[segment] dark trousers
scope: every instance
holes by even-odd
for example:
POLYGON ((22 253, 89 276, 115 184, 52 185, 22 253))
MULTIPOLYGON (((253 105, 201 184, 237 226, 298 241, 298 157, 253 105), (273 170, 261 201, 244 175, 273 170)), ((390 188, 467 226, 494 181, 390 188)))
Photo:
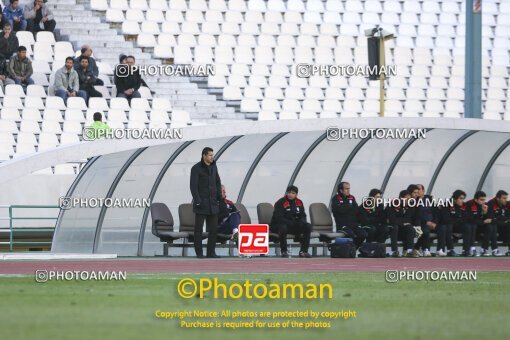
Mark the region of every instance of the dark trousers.
POLYGON ((347 235, 344 237, 348 238, 352 238, 354 243, 358 249, 361 246, 367 237, 367 233, 362 227, 356 226, 344 226, 340 229, 347 235))
POLYGON ((508 246, 510 250, 510 220, 506 221, 496 222, 496 231, 499 235, 499 239, 507 246, 508 246))
POLYGON ((430 234, 431 232, 430 227, 428 227, 424 222, 421 226, 421 228, 423 233, 418 239, 416 243, 414 248, 418 250, 419 249, 425 250, 426 249, 430 249, 430 234))
POLYGON ((206 229, 208 233, 207 250, 207 255, 211 255, 215 254, 215 250, 217 234, 218 215, 209 215, 195 214, 194 244, 196 255, 203 255, 202 244, 202 235, 204 220, 206 223, 206 229))
POLYGON ((104 84, 103 80, 99 79, 101 78, 96 78, 95 84, 93 85, 99 86, 103 86, 104 84))
POLYGON ((49 20, 44 23, 43 22, 44 28, 45 29, 42 29, 40 27, 38 23, 37 25, 33 19, 28 19, 27 21, 27 25, 26 30, 35 33, 41 31, 46 31, 53 32, 55 28, 56 24, 55 20, 49 20))
POLYGON ((414 239, 416 232, 412 225, 395 225, 391 227, 390 235, 391 245, 392 251, 398 251, 398 241, 399 239, 403 241, 403 250, 405 251, 413 248, 414 239))
POLYGON ((295 236, 300 240, 301 246, 300 251, 307 252, 310 244, 310 236, 312 228, 311 224, 306 222, 300 221, 296 221, 291 224, 279 224, 272 226, 273 231, 278 233, 279 237, 280 247, 282 252, 288 252, 287 238, 287 234, 297 235, 295 236))
POLYGON ((463 228, 463 247, 464 251, 469 251, 471 247, 474 247, 477 225, 475 224, 466 223, 463 228))
POLYGON ((478 227, 481 233, 483 233, 482 244, 482 248, 484 249, 488 249, 490 244, 490 246, 493 250, 498 249, 497 240, 497 238, 496 225, 492 224, 484 224, 478 227))
POLYGON ((218 225, 218 233, 221 234, 228 234, 226 235, 232 234, 234 229, 238 228, 240 223, 240 213, 236 213, 229 216, 228 219, 218 225))
POLYGON ((437 250, 444 250, 446 245, 447 250, 453 250, 454 248, 452 235, 453 233, 453 226, 450 224, 444 224, 442 225, 438 225, 436 229, 437 237, 438 237, 437 250))
POLYGON ((88 99, 91 97, 102 97, 102 94, 98 91, 92 86, 83 86, 79 88, 87 93, 87 98, 86 100, 88 106, 88 99))
POLYGON ((385 243, 387 238, 388 238, 389 233, 389 229, 387 225, 378 224, 380 225, 375 225, 363 226, 363 228, 366 232, 367 233, 366 242, 372 242, 385 243))

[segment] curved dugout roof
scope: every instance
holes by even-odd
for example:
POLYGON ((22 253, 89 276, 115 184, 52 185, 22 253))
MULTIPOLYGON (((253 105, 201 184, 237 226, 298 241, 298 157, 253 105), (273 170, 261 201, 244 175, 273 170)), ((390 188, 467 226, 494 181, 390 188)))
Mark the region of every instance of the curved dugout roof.
MULTIPOLYGON (((439 128, 426 119, 420 119, 406 125, 399 121, 394 127, 428 128, 426 139, 342 139, 334 142, 327 139, 323 123, 298 130, 289 129, 284 132, 261 128, 251 130, 241 134, 190 140, 150 146, 98 156, 91 160, 70 188, 68 196, 79 197, 150 198, 152 202, 162 202, 168 205, 174 217, 176 229, 179 224, 177 211, 179 204, 190 202, 189 175, 191 166, 199 160, 202 147, 209 146, 215 150, 219 172, 229 199, 245 204, 253 221, 257 222, 256 205, 261 202, 273 202, 283 195, 287 185, 291 183, 299 186, 299 195, 306 205, 315 202, 328 203, 340 180, 351 182, 351 192, 360 200, 372 188, 382 188, 386 197, 393 197, 410 183, 422 183, 433 196, 447 198, 457 188, 465 190, 470 198, 477 189, 484 189, 490 197, 499 189, 510 190, 510 127, 479 122, 478 127, 471 122, 458 120, 446 128, 439 128)), ((61 210, 52 247, 53 252, 104 253, 116 253, 123 256, 149 256, 162 253, 161 242, 151 234, 151 221, 149 208, 74 208, 69 210, 61 210)), ((391 124, 372 124, 364 126, 391 127, 391 124)), ((345 125, 345 120, 330 122, 345 125)))

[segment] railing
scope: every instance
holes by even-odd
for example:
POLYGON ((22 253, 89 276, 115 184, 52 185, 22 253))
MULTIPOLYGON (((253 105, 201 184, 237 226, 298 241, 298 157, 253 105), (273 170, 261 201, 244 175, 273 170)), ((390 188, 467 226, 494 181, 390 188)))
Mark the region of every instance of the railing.
POLYGON ((51 245, 52 241, 14 241, 14 232, 18 233, 21 232, 53 232, 55 228, 53 227, 30 228, 28 227, 14 227, 14 220, 57 220, 57 216, 53 217, 35 217, 31 216, 27 217, 14 217, 14 209, 60 209, 60 207, 55 205, 2 205, 0 208, 8 208, 9 212, 9 218, 4 217, 0 218, 0 220, 9 220, 9 229, 0 228, 0 232, 9 232, 9 242, 0 242, 0 244, 9 244, 9 251, 12 252, 15 244, 21 244, 29 244, 44 245, 49 244, 51 245))

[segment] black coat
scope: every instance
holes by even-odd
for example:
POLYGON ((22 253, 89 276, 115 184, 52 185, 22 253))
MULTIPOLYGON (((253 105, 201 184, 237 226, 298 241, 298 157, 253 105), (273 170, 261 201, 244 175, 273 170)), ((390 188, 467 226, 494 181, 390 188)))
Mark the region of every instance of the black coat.
POLYGON ((362 206, 359 206, 358 218, 360 226, 377 226, 386 224, 386 213, 382 204, 380 204, 374 208, 366 208, 362 206))
POLYGON ((0 54, 2 54, 6 59, 10 59, 10 58, 17 50, 19 46, 19 42, 14 32, 10 33, 9 39, 5 39, 4 34, 2 31, 0 34, 0 54))
POLYGON ((397 206, 388 207, 387 212, 388 219, 389 221, 389 225, 395 226, 396 225, 402 226, 408 224, 415 226, 420 226, 420 222, 421 222, 418 210, 416 207, 407 207, 405 204, 401 203, 397 206))
POLYGON ((222 199, 221 194, 221 181, 219 176, 217 167, 215 162, 208 166, 202 161, 200 161, 191 168, 190 183, 190 188, 193 199, 193 210, 195 214, 210 215, 217 215, 219 212, 219 203, 222 199))
MULTIPOLYGON (((136 91, 140 88, 142 80, 139 71, 134 71, 131 75, 129 71, 126 77, 119 76, 121 77, 117 76, 117 74, 124 74, 124 73, 116 70, 114 78, 114 82, 116 86, 117 93, 121 93, 127 90, 132 88, 136 91)), ((127 67, 127 65, 117 65, 116 68, 123 68, 127 67)))

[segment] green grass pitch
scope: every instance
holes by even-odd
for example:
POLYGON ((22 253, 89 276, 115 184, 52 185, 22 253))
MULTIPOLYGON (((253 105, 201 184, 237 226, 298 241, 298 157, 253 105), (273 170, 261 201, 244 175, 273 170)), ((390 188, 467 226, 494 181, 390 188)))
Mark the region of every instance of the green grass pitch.
POLYGON ((384 273, 360 273, 343 272, 337 273, 259 274, 198 274, 188 275, 166 274, 128 274, 127 281, 83 281, 36 283, 33 276, 0 276, 0 339, 83 339, 244 339, 373 339, 507 339, 510 333, 508 315, 510 308, 510 272, 477 272, 477 282, 410 282, 386 283, 384 273), (318 311, 357 310, 357 318, 332 320, 330 329, 237 329, 181 329, 178 320, 157 319, 154 314, 157 309, 164 311, 205 310, 258 311, 313 310, 318 311), (302 300, 298 299, 276 300, 214 299, 209 296, 203 299, 184 299, 178 296, 176 289, 178 281, 184 277, 216 277, 222 282, 243 282, 248 279, 254 283, 330 283, 333 287, 333 299, 302 300))

